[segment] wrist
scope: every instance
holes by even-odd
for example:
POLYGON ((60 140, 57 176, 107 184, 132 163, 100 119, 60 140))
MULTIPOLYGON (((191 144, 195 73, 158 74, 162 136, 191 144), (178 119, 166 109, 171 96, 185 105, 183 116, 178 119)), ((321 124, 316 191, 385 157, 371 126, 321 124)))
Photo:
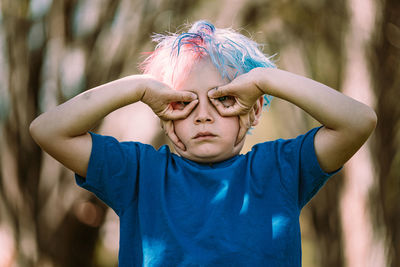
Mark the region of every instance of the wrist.
POLYGON ((143 96, 148 88, 150 87, 150 83, 151 83, 150 79, 144 75, 132 75, 119 79, 118 82, 122 89, 123 88, 124 88, 123 92, 123 98, 126 100, 127 104, 134 103, 140 101, 142 101, 143 96))
POLYGON ((276 74, 277 69, 273 68, 257 68, 256 71, 257 71, 257 75, 256 84, 258 88, 262 93, 263 94, 271 95, 272 96, 276 96, 276 93, 274 89, 275 88, 273 82, 274 77, 276 74))
POLYGON ((141 93, 139 101, 141 101, 146 104, 150 106, 151 106, 152 101, 153 103, 158 92, 166 87, 166 84, 163 83, 159 81, 152 76, 148 75, 141 75, 139 85, 140 88, 139 91, 141 93))

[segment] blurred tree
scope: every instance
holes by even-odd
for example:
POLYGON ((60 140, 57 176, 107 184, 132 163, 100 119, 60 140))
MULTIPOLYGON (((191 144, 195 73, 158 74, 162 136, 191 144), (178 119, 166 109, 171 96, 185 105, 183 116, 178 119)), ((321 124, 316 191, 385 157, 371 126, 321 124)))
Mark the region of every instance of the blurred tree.
MULTIPOLYGON (((64 197, 71 193, 71 175, 44 155, 29 136, 28 127, 33 118, 42 111, 65 100, 60 84, 59 62, 70 42, 67 37, 68 21, 73 2, 66 3, 62 1, 49 2, 9 1, 1 1, 2 13, 2 30, 4 34, 3 52, 5 68, 8 72, 3 72, 5 85, 3 85, 8 91, 8 98, 4 98, 2 102, 9 107, 6 114, 2 116, 2 124, 1 153, 2 157, 1 194, 3 206, 1 211, 3 223, 8 217, 16 242, 15 260, 19 266, 36 266, 46 263, 62 266, 90 266, 99 229, 77 218, 72 208, 76 202, 71 200, 66 202, 54 201, 55 197, 64 197)), ((101 217, 106 207, 97 200, 86 196, 87 201, 100 209, 94 216, 101 217)), ((101 223, 102 218, 97 218, 97 223, 101 223)))
POLYGON ((376 1, 382 11, 375 32, 373 46, 369 55, 371 74, 371 80, 375 90, 376 98, 376 107, 378 114, 378 124, 375 132, 374 147, 374 157, 379 179, 379 190, 372 195, 371 202, 375 209, 376 214, 376 218, 380 219, 383 213, 383 220, 376 220, 376 231, 379 233, 385 230, 382 225, 386 226, 386 236, 389 258, 389 266, 396 267, 400 267, 400 155, 399 147, 400 141, 400 108, 398 102, 400 98, 400 2, 397 0, 376 1))

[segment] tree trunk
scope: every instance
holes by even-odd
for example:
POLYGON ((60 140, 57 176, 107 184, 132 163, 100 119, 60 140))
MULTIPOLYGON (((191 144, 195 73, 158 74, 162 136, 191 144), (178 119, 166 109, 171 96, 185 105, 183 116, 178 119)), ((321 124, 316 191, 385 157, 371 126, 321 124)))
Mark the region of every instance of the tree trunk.
POLYGON ((382 11, 381 16, 376 27, 374 37, 373 48, 369 56, 371 75, 376 96, 376 110, 378 114, 378 124, 375 132, 374 145, 374 159, 379 178, 379 190, 373 196, 375 201, 370 203, 372 204, 377 218, 375 222, 376 231, 380 233, 386 231, 386 238, 388 245, 389 266, 396 267, 400 267, 400 160, 400 152, 399 148, 400 138, 399 132, 400 118, 400 108, 399 104, 400 92, 400 2, 396 0, 386 0, 384 1, 377 1, 382 11), (386 226, 386 229, 382 230, 382 224, 386 226))

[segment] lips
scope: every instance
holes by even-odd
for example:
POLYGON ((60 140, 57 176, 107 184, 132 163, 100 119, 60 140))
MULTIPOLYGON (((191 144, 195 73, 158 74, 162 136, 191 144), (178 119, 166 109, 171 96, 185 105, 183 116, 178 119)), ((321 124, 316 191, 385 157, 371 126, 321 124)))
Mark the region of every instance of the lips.
POLYGON ((200 132, 196 134, 193 138, 194 139, 203 139, 215 137, 217 135, 210 133, 212 132, 200 132))

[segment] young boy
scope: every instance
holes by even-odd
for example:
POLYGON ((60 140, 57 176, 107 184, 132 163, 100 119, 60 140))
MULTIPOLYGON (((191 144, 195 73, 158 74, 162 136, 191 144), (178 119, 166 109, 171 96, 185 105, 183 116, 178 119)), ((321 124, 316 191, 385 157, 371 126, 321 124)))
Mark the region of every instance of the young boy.
POLYGON ((188 32, 180 35, 155 36, 159 43, 154 52, 142 65, 145 75, 134 75, 108 83, 87 91, 36 118, 30 126, 31 135, 44 150, 76 173, 76 183, 94 193, 120 216, 120 241, 119 266, 301 266, 301 247, 299 217, 302 208, 334 173, 364 144, 376 125, 376 115, 372 109, 320 83, 276 68, 258 48, 257 44, 240 34, 228 29, 217 29, 209 22, 199 21, 194 24, 188 32), (150 146, 136 142, 119 142, 113 137, 97 135, 88 131, 103 117, 114 110, 137 101, 145 102, 160 117, 163 127, 179 155, 171 153, 166 145, 157 150, 150 146), (264 95, 282 98, 305 110, 324 125, 294 139, 271 141, 255 145, 246 155, 239 155, 249 128, 257 124, 261 115, 264 95))

